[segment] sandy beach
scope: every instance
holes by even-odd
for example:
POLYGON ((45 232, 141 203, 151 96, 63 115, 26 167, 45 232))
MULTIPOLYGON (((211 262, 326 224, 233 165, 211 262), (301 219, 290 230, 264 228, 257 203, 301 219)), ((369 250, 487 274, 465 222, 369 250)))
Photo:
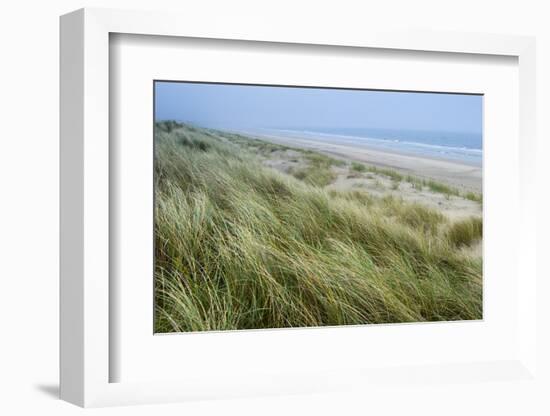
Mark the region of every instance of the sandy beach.
POLYGON ((325 137, 318 139, 268 134, 248 131, 242 131, 241 133, 274 143, 295 147, 312 150, 345 160, 357 161, 380 167, 393 169, 405 174, 409 174, 424 179, 433 180, 447 184, 465 191, 482 192, 482 167, 450 160, 432 158, 402 153, 382 151, 363 144, 359 145, 340 142, 335 138, 332 142, 325 137))
MULTIPOLYGON (((482 171, 481 167, 455 161, 384 151, 355 143, 330 141, 325 136, 318 140, 302 137, 278 135, 239 131, 238 134, 267 143, 267 149, 256 153, 260 161, 265 166, 295 177, 308 168, 311 162, 307 159, 307 151, 324 154, 331 158, 341 160, 342 164, 329 167, 333 176, 325 186, 328 190, 341 191, 352 191, 361 190, 379 198, 390 197, 413 203, 418 203, 440 212, 452 221, 458 221, 471 217, 482 218, 482 205, 478 199, 466 197, 470 193, 482 197, 482 171), (406 179, 409 175, 420 180, 431 181, 449 186, 455 192, 434 189, 427 186, 420 186, 406 179), (402 177, 397 181, 386 173, 385 170, 399 173, 402 177), (365 165, 364 170, 356 170, 353 166, 354 161, 365 165), (289 148, 270 148, 269 143, 289 148)), ((254 147, 248 150, 256 151, 254 147)))

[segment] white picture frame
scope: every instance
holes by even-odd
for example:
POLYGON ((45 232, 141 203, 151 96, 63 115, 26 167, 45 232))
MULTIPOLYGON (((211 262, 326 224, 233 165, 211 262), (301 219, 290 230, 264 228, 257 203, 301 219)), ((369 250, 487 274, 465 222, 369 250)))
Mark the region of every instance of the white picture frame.
POLYGON ((287 28, 256 21, 236 31, 230 23, 222 19, 208 24, 175 14, 95 9, 83 9, 64 16, 61 20, 61 321, 60 357, 61 363, 61 398, 81 406, 101 406, 190 400, 200 398, 216 398, 291 393, 319 392, 410 381, 411 368, 349 369, 345 368, 297 373, 283 372, 275 376, 234 381, 231 376, 222 373, 215 380, 211 377, 141 382, 111 382, 110 367, 118 358, 110 348, 110 311, 114 308, 109 279, 112 263, 109 250, 110 228, 110 173, 113 169, 109 146, 109 96, 109 34, 146 35, 310 45, 437 52, 445 54, 500 55, 518 58, 519 72, 519 166, 517 266, 516 275, 521 270, 517 294, 517 348, 504 359, 457 364, 449 362, 425 365, 419 362, 413 377, 421 380, 458 379, 476 384, 487 378, 523 381, 536 377, 536 313, 535 292, 536 284, 535 255, 535 204, 533 185, 535 163, 535 42, 533 38, 502 35, 382 31, 372 30, 331 33, 314 25, 306 32, 297 28, 287 28))

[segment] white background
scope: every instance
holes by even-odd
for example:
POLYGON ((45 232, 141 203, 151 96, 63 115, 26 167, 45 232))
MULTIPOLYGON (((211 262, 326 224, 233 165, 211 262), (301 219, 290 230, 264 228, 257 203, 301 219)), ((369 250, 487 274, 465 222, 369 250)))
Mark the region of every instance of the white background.
POLYGON ((111 254, 118 259, 109 276, 116 290, 110 295, 116 311, 111 317, 111 351, 118 358, 111 361, 111 380, 122 383, 187 379, 218 379, 225 374, 233 374, 232 381, 237 385, 244 378, 256 378, 258 385, 265 374, 312 373, 336 369, 369 369, 386 367, 509 360, 516 357, 519 345, 517 301, 519 248, 518 240, 513 233, 513 223, 519 222, 517 183, 519 177, 517 124, 518 86, 517 60, 512 58, 449 56, 434 58, 433 54, 348 48, 337 52, 332 48, 255 44, 229 41, 173 40, 168 44, 160 37, 113 36, 111 47, 111 115, 116 121, 111 131, 112 185, 111 212, 116 220, 111 225, 111 254), (247 331, 151 336, 153 325, 153 193, 143 191, 153 188, 153 110, 152 79, 215 81, 284 85, 344 86, 355 88, 391 88, 399 90, 426 91, 483 92, 484 202, 484 296, 483 321, 402 325, 355 326, 284 331, 247 331), (511 242, 502 238, 501 229, 507 229, 511 242))
MULTIPOLYGON (((550 33, 545 1, 465 0, 455 2, 419 0, 413 1, 281 1, 198 1, 192 2, 152 0, 71 1, 53 0, 4 2, 0 14, 1 63, 0 113, 2 117, 0 163, 2 199, 0 203, 0 310, 3 338, 0 344, 0 412, 4 414, 80 414, 81 409, 57 400, 58 344, 58 15, 85 6, 178 10, 192 15, 208 17, 210 13, 222 13, 238 25, 239 19, 267 16, 283 25, 300 24, 306 30, 309 19, 321 20, 331 27, 340 25, 361 27, 372 23, 449 30, 538 35, 538 62, 539 166, 540 214, 550 212, 548 193, 550 145, 544 138, 549 138, 550 90, 550 33)), ((185 404, 92 410, 99 414, 237 414, 241 415, 318 414, 401 414, 405 408, 410 413, 459 415, 478 414, 548 414, 550 410, 548 400, 549 384, 533 390, 528 383, 518 386, 505 383, 480 386, 460 383, 429 388, 408 388, 397 392, 389 385, 387 391, 374 397, 365 393, 361 396, 345 392, 323 395, 189 403, 185 404)), ((539 283, 540 348, 539 365, 545 378, 550 372, 548 359, 550 318, 550 302, 542 302, 550 294, 548 281, 539 283)), ((540 215, 539 235, 542 253, 548 253, 550 231, 548 219, 540 215)), ((550 271, 541 255, 541 275, 550 277, 550 271)))

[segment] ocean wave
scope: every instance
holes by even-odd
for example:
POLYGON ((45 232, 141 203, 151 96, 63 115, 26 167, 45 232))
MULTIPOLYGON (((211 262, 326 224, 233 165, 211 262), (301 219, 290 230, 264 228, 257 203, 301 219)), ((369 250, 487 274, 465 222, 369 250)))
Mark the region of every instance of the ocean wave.
POLYGON ((467 153, 473 156, 481 156, 483 152, 482 149, 474 148, 463 146, 450 146, 442 144, 430 144, 408 140, 404 140, 393 138, 379 138, 367 136, 358 136, 320 132, 301 130, 277 129, 272 131, 289 133, 294 135, 319 138, 324 136, 328 139, 342 139, 353 142, 363 141, 362 142, 368 141, 381 144, 382 146, 393 147, 392 144, 397 144, 401 147, 406 146, 417 147, 428 150, 432 150, 438 153, 447 151, 453 153, 462 154, 467 153))

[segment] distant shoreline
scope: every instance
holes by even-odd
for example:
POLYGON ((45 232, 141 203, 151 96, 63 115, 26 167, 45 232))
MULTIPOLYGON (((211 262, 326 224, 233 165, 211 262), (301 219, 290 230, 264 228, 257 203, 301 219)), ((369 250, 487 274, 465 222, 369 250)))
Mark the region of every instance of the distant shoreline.
POLYGON ((346 160, 362 162, 380 167, 394 169, 403 173, 413 175, 421 178, 435 180, 466 190, 482 192, 482 167, 462 161, 446 159, 389 150, 381 150, 363 143, 359 146, 343 142, 338 142, 337 135, 332 142, 325 137, 321 141, 314 138, 306 138, 280 134, 262 133, 255 131, 240 130, 235 132, 255 137, 259 139, 289 146, 312 150, 346 160))

